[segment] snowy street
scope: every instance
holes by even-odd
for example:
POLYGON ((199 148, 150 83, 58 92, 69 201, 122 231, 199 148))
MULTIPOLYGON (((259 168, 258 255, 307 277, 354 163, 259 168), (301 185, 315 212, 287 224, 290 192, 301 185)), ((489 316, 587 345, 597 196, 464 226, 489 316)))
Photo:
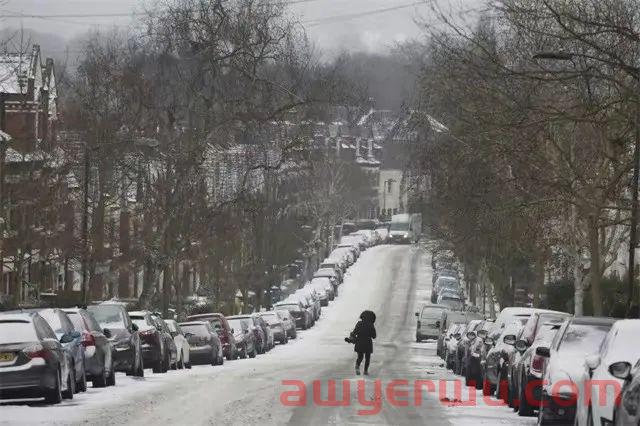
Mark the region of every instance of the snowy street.
MULTIPOLYGON (((455 376, 444 368, 443 362, 435 355, 435 342, 415 343, 415 310, 429 298, 431 283, 430 261, 421 246, 385 245, 369 249, 349 271, 338 298, 323 310, 321 319, 316 327, 298 333, 298 338, 254 359, 228 361, 222 366, 199 365, 188 371, 172 371, 164 375, 147 374, 145 378, 134 378, 118 373, 115 387, 92 389, 54 407, 35 402, 24 403, 4 402, 0 406, 0 419, 3 423, 114 424, 215 424, 219 425, 270 424, 437 424, 535 424, 534 418, 522 419, 506 407, 485 407, 480 393, 476 395, 477 407, 449 407, 439 400, 438 392, 424 392, 425 399, 421 406, 416 406, 411 389, 416 380, 431 380, 437 387, 440 380, 456 380, 455 376), (376 324, 378 336, 374 343, 370 377, 366 377, 366 400, 374 400, 374 381, 379 379, 382 387, 381 412, 371 415, 359 415, 357 411, 371 408, 359 402, 356 383, 364 378, 354 375, 354 348, 344 341, 363 309, 373 309, 378 317, 376 324), (321 380, 324 400, 328 379, 336 379, 339 400, 344 379, 350 381, 350 398, 348 406, 336 407, 318 406, 312 402, 312 380, 321 380), (282 380, 298 380, 306 383, 307 401, 303 406, 287 407, 279 399, 282 392, 296 390, 295 386, 284 386, 282 380), (407 401, 407 406, 395 406, 388 401, 387 385, 393 380, 408 380, 409 386, 398 386, 397 391, 409 390, 409 395, 397 399, 407 401)), ((448 382, 447 398, 453 400, 453 382, 448 382)), ((468 399, 465 389, 461 399, 468 399)))

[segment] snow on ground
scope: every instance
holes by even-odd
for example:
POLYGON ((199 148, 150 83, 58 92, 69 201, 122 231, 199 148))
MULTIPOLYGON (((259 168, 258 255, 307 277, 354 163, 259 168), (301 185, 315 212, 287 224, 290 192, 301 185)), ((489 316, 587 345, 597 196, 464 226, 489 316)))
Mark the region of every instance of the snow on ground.
POLYGON ((323 310, 321 319, 312 329, 298 332, 298 338, 254 359, 228 361, 222 366, 194 366, 192 370, 170 371, 166 374, 153 374, 147 369, 145 378, 133 378, 118 373, 116 387, 89 390, 54 407, 37 402, 0 402, 0 423, 7 424, 156 424, 278 425, 287 424, 437 424, 534 424, 534 419, 522 419, 506 407, 489 407, 483 403, 481 393, 475 399, 480 403, 474 407, 447 407, 436 394, 428 394, 420 407, 391 407, 386 401, 379 415, 363 416, 357 414, 357 397, 352 390, 350 407, 317 407, 311 404, 301 407, 284 407, 280 401, 280 394, 285 389, 281 380, 301 380, 310 385, 313 379, 331 379, 357 381, 353 368, 354 356, 353 348, 342 340, 350 332, 362 310, 371 309, 378 313, 378 338, 375 343, 370 375, 366 382, 379 379, 386 385, 392 379, 426 379, 451 381, 457 379, 435 354, 435 342, 415 343, 415 313, 429 299, 431 286, 430 262, 424 251, 416 246, 379 246, 366 251, 348 272, 337 299, 323 310))

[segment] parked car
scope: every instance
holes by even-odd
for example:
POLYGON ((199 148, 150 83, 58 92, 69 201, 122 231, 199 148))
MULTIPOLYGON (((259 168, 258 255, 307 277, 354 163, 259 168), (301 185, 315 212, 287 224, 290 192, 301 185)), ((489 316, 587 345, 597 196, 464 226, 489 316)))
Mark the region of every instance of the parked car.
POLYGON ((512 387, 508 389, 507 400, 511 406, 517 409, 520 416, 528 416, 533 415, 534 410, 538 408, 536 401, 540 401, 542 389, 542 378, 547 358, 537 354, 536 351, 539 346, 549 347, 555 335, 559 330, 562 324, 562 320, 558 319, 554 321, 546 322, 539 327, 536 336, 530 346, 525 345, 526 340, 520 340, 514 345, 516 351, 522 354, 514 366, 508 365, 512 368, 511 373, 512 377, 508 378, 508 382, 512 387))
POLYGON ((165 355, 164 365, 166 369, 173 368, 176 366, 177 360, 177 348, 174 341, 172 336, 170 330, 162 317, 160 313, 153 313, 151 316, 156 325, 156 328, 160 331, 162 336, 166 354, 165 355))
MULTIPOLYGON (((486 396, 497 390, 499 396, 506 394, 506 389, 508 369, 508 362, 511 352, 515 350, 514 345, 517 340, 517 336, 521 331, 528 317, 529 316, 515 317, 511 323, 505 326, 497 337, 489 337, 485 338, 485 343, 492 345, 486 356, 483 373, 483 395, 486 396), (498 385, 503 385, 505 389, 498 389, 498 385)), ((495 336, 495 330, 492 329, 492 335, 495 336)))
POLYGON ((276 309, 274 306, 274 311, 282 321, 288 339, 297 339, 297 334, 295 320, 291 315, 289 311, 285 309, 276 309))
POLYGON ((490 347, 484 343, 484 338, 488 336, 494 324, 493 320, 483 320, 481 324, 476 330, 475 332, 469 332, 475 334, 475 339, 467 333, 471 342, 465 358, 463 362, 465 366, 465 384, 468 386, 474 382, 476 389, 482 389, 483 375, 483 362, 490 347))
POLYGON ((244 359, 248 357, 255 358, 258 351, 258 346, 256 340, 255 335, 251 330, 253 323, 246 316, 240 317, 231 316, 227 318, 230 327, 234 334, 235 344, 240 357, 244 359))
POLYGON ((341 279, 339 274, 332 268, 319 268, 314 274, 313 278, 324 278, 329 279, 336 295, 338 292, 338 286, 342 283, 342 279, 341 279))
POLYGON ((226 317, 221 313, 207 313, 203 314, 198 314, 187 317, 188 321, 200 321, 204 320, 209 321, 218 334, 223 345, 223 351, 227 360, 234 360, 238 358, 238 350, 237 350, 234 336, 234 332, 228 322, 226 317))
POLYGON ((74 326, 75 330, 82 334, 81 343, 85 348, 84 356, 87 379, 92 381, 93 387, 102 387, 115 385, 115 373, 113 357, 113 347, 109 339, 93 316, 87 310, 80 308, 67 308, 63 310, 68 316, 74 326))
MULTIPOLYGON (((517 409, 520 416, 527 416, 533 414, 533 408, 525 400, 523 405, 518 403, 530 383, 534 381, 537 383, 542 377, 545 359, 536 355, 536 348, 541 345, 548 347, 552 338, 559 329, 562 322, 573 315, 563 312, 538 309, 532 313, 523 328, 521 336, 517 336, 517 340, 514 346, 516 350, 512 352, 508 363, 509 367, 508 376, 508 404, 517 409)), ((539 401, 541 386, 533 386, 533 393, 539 401)))
POLYGON ((438 338, 437 349, 437 354, 444 359, 445 339, 445 332, 451 324, 464 324, 468 323, 471 319, 478 319, 474 316, 467 312, 461 311, 451 311, 447 309, 446 310, 442 310, 440 324, 440 330, 441 334, 438 338))
POLYGON ((640 360, 631 368, 627 374, 626 367, 621 368, 616 373, 619 378, 623 378, 625 383, 622 390, 620 404, 616 404, 614 417, 616 426, 639 425, 640 421, 640 360))
POLYGON ((549 347, 539 346, 536 350, 536 354, 547 358, 544 370, 540 409, 538 415, 538 423, 542 424, 557 423, 555 422, 574 424, 578 394, 573 394, 567 384, 578 384, 584 368, 582 361, 590 354, 597 352, 605 337, 615 322, 613 318, 593 317, 573 317, 564 322, 556 334, 549 347), (566 383, 563 387, 559 387, 559 383, 566 383), (559 405, 557 401, 563 401, 559 405))
POLYGON ((389 232, 388 228, 383 226, 384 227, 379 227, 375 229, 375 231, 378 235, 380 240, 380 244, 384 244, 388 243, 389 237, 389 232))
POLYGON ((440 334, 440 322, 442 318, 442 313, 444 310, 448 310, 448 307, 442 305, 432 304, 427 304, 422 307, 420 311, 414 314, 417 318, 416 333, 416 342, 420 342, 425 339, 437 339, 440 334))
POLYGON ((50 308, 46 309, 35 309, 42 318, 50 325, 57 337, 62 343, 64 349, 69 351, 71 358, 71 362, 73 381, 73 392, 85 392, 87 388, 87 377, 85 367, 85 347, 82 343, 82 336, 81 332, 77 331, 66 313, 60 309, 56 308, 50 308), (62 340, 63 336, 68 336, 73 337, 62 340))
POLYGON ((141 341, 142 357, 145 366, 152 368, 154 373, 166 373, 168 369, 168 349, 165 344, 165 340, 162 330, 160 330, 152 316, 151 312, 147 311, 135 311, 129 313, 131 320, 138 327, 138 331, 141 341))
POLYGON ((165 322, 173 338, 177 353, 177 360, 175 364, 175 368, 184 369, 184 368, 191 369, 190 356, 190 346, 188 341, 184 335, 184 333, 178 323, 172 319, 167 319, 165 322))
POLYGON ((457 278, 450 277, 446 276, 442 276, 437 279, 432 287, 431 298, 431 302, 436 303, 441 290, 444 288, 447 288, 453 290, 458 293, 462 292, 461 291, 460 283, 457 278))
POLYGON ((301 295, 306 298, 310 306, 312 307, 314 315, 314 322, 320 319, 321 313, 321 306, 319 298, 316 295, 311 289, 302 287, 304 288, 296 290, 295 295, 301 295))
POLYGON ((303 305, 300 300, 292 299, 287 299, 287 300, 274 304, 274 310, 287 310, 294 320, 296 327, 305 330, 311 326, 312 320, 311 314, 303 305))
POLYGON ((579 426, 595 424, 594 419, 600 419, 601 424, 613 424, 614 407, 620 396, 620 392, 623 385, 630 366, 637 362, 640 354, 640 320, 620 320, 615 322, 605 337, 598 351, 587 356, 584 363, 584 368, 577 384, 582 391, 589 382, 602 381, 609 384, 602 393, 602 386, 590 386, 591 398, 589 404, 578 403, 575 422, 579 426))
MULTIPOLYGON (((341 266, 341 262, 328 258, 323 261, 319 267, 317 272, 321 271, 326 269, 334 271, 337 277, 337 280, 340 285, 343 281, 344 277, 344 271, 341 266)), ((342 262, 345 266, 346 266, 346 262, 342 262)))
POLYGON ((444 356, 445 364, 447 369, 453 369, 454 365, 455 355, 457 348, 457 344, 463 332, 466 327, 466 324, 452 324, 446 334, 444 339, 444 343, 445 347, 444 356))
POLYGON ((284 326, 280 316, 278 315, 276 311, 269 311, 257 314, 267 323, 273 334, 273 338, 281 344, 285 344, 288 343, 288 337, 284 326))
POLYGON ((264 349, 263 353, 268 351, 272 349, 275 345, 275 341, 273 329, 269 325, 264 319, 263 317, 257 314, 252 314, 253 321, 256 326, 261 328, 265 336, 266 341, 266 345, 264 349))
POLYGON ((460 311, 464 310, 464 300, 456 293, 448 292, 444 291, 446 292, 441 292, 437 299, 437 305, 443 305, 447 307, 452 311, 460 311))
MULTIPOLYGON (((73 380, 70 355, 47 322, 36 312, 22 312, 20 313, 0 313, 0 398, 23 398, 44 397, 45 402, 52 404, 60 403, 63 397, 73 398, 73 380)), ((69 335, 64 335, 62 340, 66 341, 74 339, 69 335)))
POLYGON ((481 326, 483 320, 472 320, 467 325, 458 342, 454 359, 454 373, 463 376, 466 374, 464 361, 467 353, 472 342, 476 337, 475 331, 481 326))
POLYGON ((178 324, 183 331, 190 347, 190 362, 199 362, 214 365, 223 365, 224 359, 221 343, 217 333, 208 321, 191 321, 178 324))
POLYGON ((319 294, 320 302, 321 306, 328 306, 329 301, 335 300, 335 292, 334 288, 338 288, 333 286, 329 278, 315 278, 308 284, 319 294))
POLYGON ((109 339, 114 349, 114 362, 116 371, 126 372, 128 375, 144 377, 144 366, 142 357, 141 342, 137 326, 131 320, 127 312, 124 304, 111 302, 105 302, 100 304, 87 306, 87 309, 94 317, 103 329, 105 335, 110 335, 109 339))

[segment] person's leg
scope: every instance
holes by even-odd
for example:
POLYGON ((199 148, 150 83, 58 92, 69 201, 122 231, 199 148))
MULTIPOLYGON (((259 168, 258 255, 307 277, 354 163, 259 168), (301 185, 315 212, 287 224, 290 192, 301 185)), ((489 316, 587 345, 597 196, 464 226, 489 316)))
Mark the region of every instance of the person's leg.
POLYGON ((366 375, 368 373, 368 369, 370 364, 371 353, 368 352, 368 353, 363 354, 365 355, 365 358, 364 371, 366 375))
POLYGON ((364 353, 359 352, 357 353, 356 368, 356 374, 359 374, 359 369, 364 356, 364 353))

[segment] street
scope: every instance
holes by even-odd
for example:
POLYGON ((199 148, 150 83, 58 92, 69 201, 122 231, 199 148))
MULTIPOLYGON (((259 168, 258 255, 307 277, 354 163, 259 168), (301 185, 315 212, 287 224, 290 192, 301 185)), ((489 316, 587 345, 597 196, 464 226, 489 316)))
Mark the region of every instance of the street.
MULTIPOLYGON (((424 392, 424 401, 417 407, 410 390, 407 407, 389 403, 385 389, 392 380, 408 380, 408 391, 416 380, 431 380, 437 387, 440 380, 453 381, 455 377, 435 354, 435 342, 415 343, 415 312, 422 302, 428 300, 431 284, 431 272, 429 259, 424 249, 417 245, 384 245, 369 249, 350 270, 341 289, 340 296, 327 308, 323 308, 322 318, 315 328, 298 333, 298 339, 251 360, 225 362, 223 366, 196 366, 191 370, 158 375, 150 374, 140 380, 118 373, 116 387, 89 390, 53 407, 34 401, 24 404, 4 401, 0 407, 0 418, 3 423, 112 424, 215 424, 219 425, 264 424, 284 425, 353 424, 534 424, 534 418, 522 419, 506 407, 486 407, 480 393, 476 394, 476 406, 448 406, 446 398, 442 402, 437 392, 424 392), (378 336, 375 341, 369 377, 354 375, 354 348, 343 340, 352 329, 360 312, 366 308, 376 311, 378 336), (343 380, 350 381, 349 405, 340 407, 324 407, 313 403, 312 382, 320 379, 326 397, 327 382, 335 378, 340 399, 343 380), (374 381, 380 380, 382 388, 380 413, 370 415, 357 414, 359 410, 371 409, 360 402, 356 389, 359 380, 366 380, 366 401, 374 399, 374 381), (295 386, 282 384, 283 380, 297 380, 306 383, 307 401, 303 406, 287 407, 279 399, 282 392, 296 390, 295 386)), ((453 382, 447 382, 447 399, 453 401, 453 382)), ((462 400, 468 400, 467 390, 462 393, 462 400)))

